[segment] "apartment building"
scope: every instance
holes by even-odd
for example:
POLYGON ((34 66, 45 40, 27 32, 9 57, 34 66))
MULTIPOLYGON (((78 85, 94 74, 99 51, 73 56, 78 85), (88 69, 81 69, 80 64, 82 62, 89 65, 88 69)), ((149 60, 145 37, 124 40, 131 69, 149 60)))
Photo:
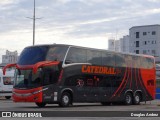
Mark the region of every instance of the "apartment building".
POLYGON ((156 57, 156 61, 160 61, 160 32, 160 25, 156 24, 158 25, 151 25, 139 26, 135 26, 129 29, 130 48, 129 52, 130 51, 132 53, 140 54, 144 54, 151 55, 156 57))

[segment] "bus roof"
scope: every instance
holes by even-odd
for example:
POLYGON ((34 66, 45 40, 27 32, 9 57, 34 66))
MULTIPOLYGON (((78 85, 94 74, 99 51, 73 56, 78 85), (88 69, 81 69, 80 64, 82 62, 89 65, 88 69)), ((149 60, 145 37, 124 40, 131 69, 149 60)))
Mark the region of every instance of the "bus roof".
POLYGON ((102 49, 94 48, 79 46, 74 45, 62 44, 57 44, 53 43, 55 44, 45 44, 30 46, 29 46, 25 48, 32 47, 45 46, 61 46, 74 47, 88 49, 96 50, 101 51, 108 51, 109 52, 122 54, 127 55, 139 56, 144 57, 153 58, 154 60, 154 56, 142 54, 128 53, 124 52, 110 51, 112 50, 102 49))

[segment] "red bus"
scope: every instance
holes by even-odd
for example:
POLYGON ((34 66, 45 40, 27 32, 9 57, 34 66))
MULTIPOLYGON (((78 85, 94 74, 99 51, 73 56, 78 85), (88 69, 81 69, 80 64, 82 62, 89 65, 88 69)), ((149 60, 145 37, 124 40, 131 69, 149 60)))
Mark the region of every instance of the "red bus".
POLYGON ((3 69, 4 75, 7 68, 11 67, 15 67, 15 78, 12 96, 14 102, 35 102, 38 107, 43 107, 47 104, 59 104, 59 106, 67 107, 73 103, 78 102, 99 102, 105 105, 115 102, 122 102, 128 105, 139 104, 143 101, 150 101, 155 99, 155 62, 154 57, 150 56, 133 54, 129 54, 116 52, 105 50, 97 49, 68 45, 52 44, 54 45, 42 45, 26 47, 22 52, 17 63, 8 65, 3 69))

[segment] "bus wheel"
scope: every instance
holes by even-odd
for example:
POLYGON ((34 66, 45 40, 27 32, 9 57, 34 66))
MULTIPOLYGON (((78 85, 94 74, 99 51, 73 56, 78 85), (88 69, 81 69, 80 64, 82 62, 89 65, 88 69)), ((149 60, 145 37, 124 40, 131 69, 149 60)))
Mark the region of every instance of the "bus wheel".
POLYGON ((71 103, 71 97, 69 93, 68 92, 64 92, 61 97, 61 99, 59 105, 59 106, 64 107, 68 107, 71 103))
POLYGON ((141 98, 140 94, 138 93, 136 93, 133 100, 134 105, 136 105, 140 104, 141 98))
POLYGON ((5 96, 6 99, 10 99, 12 97, 10 96, 5 96))
POLYGON ((131 93, 126 93, 125 97, 125 101, 124 101, 126 105, 131 105, 132 103, 132 98, 133 100, 132 95, 131 93))
POLYGON ((109 102, 101 102, 102 105, 106 106, 112 104, 109 102))
POLYGON ((36 105, 41 108, 44 107, 45 107, 46 103, 42 103, 44 102, 40 103, 36 102, 36 105))

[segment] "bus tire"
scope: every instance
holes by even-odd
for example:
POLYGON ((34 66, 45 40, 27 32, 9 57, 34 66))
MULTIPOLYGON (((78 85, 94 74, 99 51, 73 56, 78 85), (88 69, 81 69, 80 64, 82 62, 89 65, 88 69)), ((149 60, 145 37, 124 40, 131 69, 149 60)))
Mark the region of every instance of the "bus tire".
POLYGON ((45 107, 46 103, 42 103, 44 102, 40 103, 36 102, 35 104, 39 107, 41 108, 45 107))
POLYGON ((71 103, 71 95, 67 92, 63 92, 65 93, 62 93, 59 105, 61 107, 68 107, 71 103))
POLYGON ((6 99, 10 99, 12 97, 10 96, 5 96, 6 99))
POLYGON ((138 93, 136 93, 133 100, 133 104, 135 105, 139 105, 141 100, 141 95, 138 93))
POLYGON ((126 105, 132 105, 133 98, 131 93, 129 92, 127 93, 126 93, 124 102, 125 102, 126 105))

